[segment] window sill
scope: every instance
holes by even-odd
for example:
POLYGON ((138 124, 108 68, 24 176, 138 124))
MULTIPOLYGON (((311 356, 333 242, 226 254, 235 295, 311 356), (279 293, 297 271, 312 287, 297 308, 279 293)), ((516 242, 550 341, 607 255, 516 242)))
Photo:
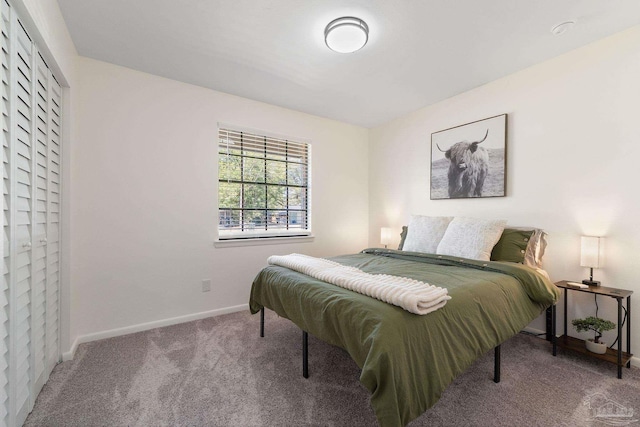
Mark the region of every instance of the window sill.
POLYGON ((238 239, 216 240, 214 242, 214 247, 219 248, 232 247, 255 246, 298 243, 305 243, 314 241, 314 235, 310 235, 308 236, 277 237, 263 238, 250 238, 238 239))

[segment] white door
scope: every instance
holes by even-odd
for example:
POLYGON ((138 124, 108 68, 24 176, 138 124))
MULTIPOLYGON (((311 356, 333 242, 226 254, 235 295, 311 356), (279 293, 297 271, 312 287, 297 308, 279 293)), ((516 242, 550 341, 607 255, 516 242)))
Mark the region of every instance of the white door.
POLYGON ((22 424, 33 407, 35 400, 59 358, 59 245, 61 114, 61 89, 8 1, 0 0, 2 23, 2 138, 3 160, 3 244, 2 248, 3 268, 3 280, 0 286, 0 426, 18 426, 22 424))

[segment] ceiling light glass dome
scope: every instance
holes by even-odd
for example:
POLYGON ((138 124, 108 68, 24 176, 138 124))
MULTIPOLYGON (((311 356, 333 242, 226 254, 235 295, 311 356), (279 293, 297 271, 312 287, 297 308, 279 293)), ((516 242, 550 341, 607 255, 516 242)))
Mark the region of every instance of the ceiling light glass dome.
POLYGON ((368 39, 369 28, 365 22, 358 18, 352 17, 341 17, 330 22, 325 29, 325 44, 332 50, 339 53, 352 53, 362 48, 367 43, 368 39))

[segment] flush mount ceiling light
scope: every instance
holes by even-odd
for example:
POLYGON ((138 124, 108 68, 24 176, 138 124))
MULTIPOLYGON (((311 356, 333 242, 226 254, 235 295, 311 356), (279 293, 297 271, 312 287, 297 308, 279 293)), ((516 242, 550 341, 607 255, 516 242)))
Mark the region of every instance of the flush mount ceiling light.
POLYGON ((569 21, 563 22, 552 27, 551 32, 553 34, 557 36, 561 35, 572 29, 575 25, 575 21, 571 20, 569 21))
POLYGON ((326 45, 332 50, 339 53, 352 53, 364 47, 368 40, 369 29, 366 23, 361 19, 353 17, 341 17, 330 22, 326 27, 324 32, 326 45))

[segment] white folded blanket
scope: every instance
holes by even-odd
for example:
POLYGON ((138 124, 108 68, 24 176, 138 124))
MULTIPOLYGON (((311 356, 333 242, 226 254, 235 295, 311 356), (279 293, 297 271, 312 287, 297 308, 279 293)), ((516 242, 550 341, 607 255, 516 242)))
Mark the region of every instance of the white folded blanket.
POLYGON ((377 299, 400 307, 415 314, 424 315, 443 307, 450 298, 446 289, 408 278, 383 274, 370 274, 356 268, 339 264, 329 260, 298 254, 292 254, 283 256, 271 256, 268 260, 269 264, 285 267, 312 277, 377 299))

